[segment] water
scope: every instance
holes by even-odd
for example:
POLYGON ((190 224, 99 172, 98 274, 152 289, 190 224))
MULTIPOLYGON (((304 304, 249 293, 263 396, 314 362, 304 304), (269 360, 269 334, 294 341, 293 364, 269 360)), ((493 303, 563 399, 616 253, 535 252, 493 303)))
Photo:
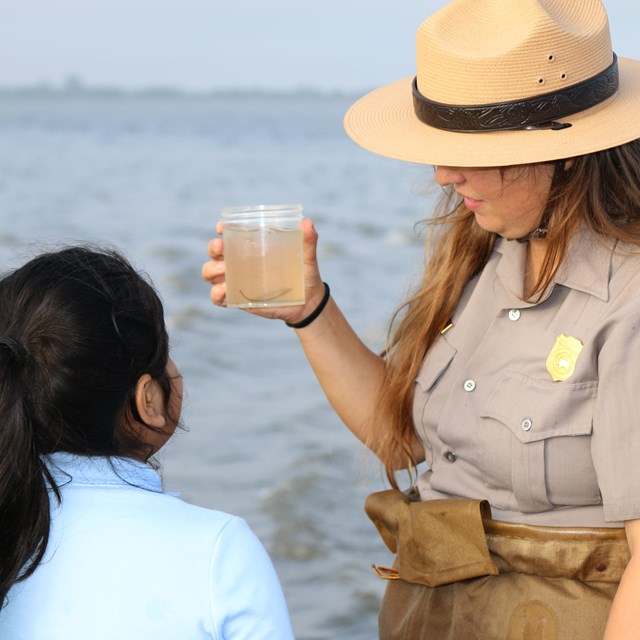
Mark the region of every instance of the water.
POLYGON ((318 227, 322 274, 340 306, 366 343, 378 350, 382 346, 388 320, 421 267, 422 248, 412 224, 428 215, 431 200, 423 194, 431 177, 430 169, 379 158, 356 147, 343 133, 341 121, 350 99, 306 96, 209 97, 9 96, 0 96, 0 264, 14 267, 43 248, 75 241, 115 244, 152 277, 165 302, 173 356, 184 374, 187 391, 184 421, 190 431, 178 433, 161 454, 165 484, 194 503, 244 516, 271 554, 287 598, 298 640, 369 640, 376 637, 376 616, 384 585, 371 571, 369 563, 387 564, 391 558, 362 509, 366 494, 384 488, 379 466, 333 414, 309 368, 293 332, 282 323, 212 306, 199 272, 221 207, 262 203, 301 202, 318 227))

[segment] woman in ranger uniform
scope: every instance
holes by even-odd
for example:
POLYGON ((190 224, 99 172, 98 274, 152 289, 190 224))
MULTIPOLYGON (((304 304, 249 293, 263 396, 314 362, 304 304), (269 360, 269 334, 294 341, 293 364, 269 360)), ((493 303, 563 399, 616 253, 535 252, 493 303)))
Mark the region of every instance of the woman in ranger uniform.
MULTIPOLYGON (((385 353, 377 356, 352 331, 322 282, 316 260, 317 235, 310 220, 305 221, 306 304, 302 306, 251 312, 285 320, 297 334, 326 395, 344 422, 383 462, 393 489, 370 496, 365 508, 396 558, 393 568, 377 570, 389 580, 380 616, 380 638, 505 639, 636 638, 640 624, 640 406, 637 390, 640 373, 640 73, 640 62, 617 57, 611 46, 607 16, 600 0, 455 0, 427 19, 417 31, 417 75, 381 88, 360 99, 345 116, 346 132, 361 146, 380 155, 435 166, 435 179, 446 193, 431 223, 426 265, 422 283, 396 316, 385 353), (398 491, 396 472, 425 462, 427 467, 407 493, 398 491)), ((209 244, 210 261, 203 268, 215 305, 225 305, 224 244, 219 237, 209 244)))

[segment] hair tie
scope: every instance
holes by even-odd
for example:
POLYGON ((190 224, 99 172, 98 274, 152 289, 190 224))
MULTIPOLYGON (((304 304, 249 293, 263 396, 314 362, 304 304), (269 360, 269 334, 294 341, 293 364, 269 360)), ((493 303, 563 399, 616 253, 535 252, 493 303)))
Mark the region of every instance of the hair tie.
POLYGON ((296 329, 300 329, 305 327, 312 323, 320 314, 325 307, 329 299, 330 295, 330 289, 328 284, 324 282, 325 291, 323 297, 321 301, 314 311, 308 316, 302 320, 296 323, 285 322, 286 326, 296 329))

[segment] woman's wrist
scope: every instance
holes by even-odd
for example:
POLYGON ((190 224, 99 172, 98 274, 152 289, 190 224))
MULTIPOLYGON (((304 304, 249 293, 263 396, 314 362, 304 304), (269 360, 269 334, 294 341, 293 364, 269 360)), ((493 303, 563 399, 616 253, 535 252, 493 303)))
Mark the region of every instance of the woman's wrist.
POLYGON ((311 313, 301 320, 293 323, 285 322, 288 327, 296 329, 301 329, 311 324, 323 311, 330 297, 330 290, 329 285, 325 282, 323 282, 325 290, 322 298, 320 302, 317 306, 311 313))

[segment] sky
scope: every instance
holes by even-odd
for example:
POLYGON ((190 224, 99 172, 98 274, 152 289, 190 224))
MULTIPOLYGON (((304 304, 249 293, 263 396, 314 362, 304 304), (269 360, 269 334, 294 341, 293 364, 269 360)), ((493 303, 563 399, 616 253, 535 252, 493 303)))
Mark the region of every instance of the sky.
MULTIPOLYGON (((125 88, 173 87, 196 92, 217 89, 265 89, 284 90, 311 88, 326 91, 362 91, 415 73, 415 30, 428 15, 445 4, 445 0, 0 0, 0 87, 28 86, 42 83, 60 87, 73 76, 90 86, 125 88)), ((619 55, 640 58, 640 4, 634 0, 605 0, 615 49, 619 55)))

